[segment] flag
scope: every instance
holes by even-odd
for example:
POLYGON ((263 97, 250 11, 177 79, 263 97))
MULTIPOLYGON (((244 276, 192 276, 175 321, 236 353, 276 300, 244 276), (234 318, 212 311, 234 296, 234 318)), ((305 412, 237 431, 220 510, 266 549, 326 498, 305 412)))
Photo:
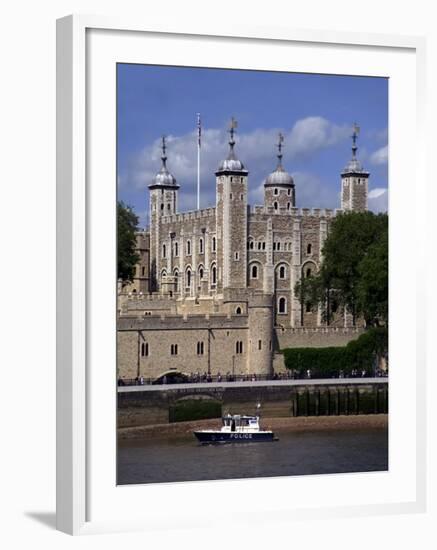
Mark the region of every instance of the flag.
POLYGON ((198 113, 197 116, 197 121, 198 139, 198 146, 200 149, 201 145, 201 122, 200 113, 198 113))

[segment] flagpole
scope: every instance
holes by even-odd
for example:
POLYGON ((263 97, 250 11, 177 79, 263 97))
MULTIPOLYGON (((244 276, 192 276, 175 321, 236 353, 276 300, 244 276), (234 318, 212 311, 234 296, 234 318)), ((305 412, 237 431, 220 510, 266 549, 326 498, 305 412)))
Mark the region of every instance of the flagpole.
POLYGON ((198 132, 197 149, 197 210, 200 210, 200 155, 201 133, 201 124, 200 113, 197 113, 197 128, 198 132))

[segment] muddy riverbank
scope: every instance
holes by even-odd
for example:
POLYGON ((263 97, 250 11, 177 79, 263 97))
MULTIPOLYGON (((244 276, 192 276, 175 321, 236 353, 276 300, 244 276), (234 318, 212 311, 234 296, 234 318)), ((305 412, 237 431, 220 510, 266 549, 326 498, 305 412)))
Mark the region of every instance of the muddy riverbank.
MULTIPOLYGON (((282 430, 288 431, 303 432, 309 430, 354 430, 378 428, 388 428, 388 415, 384 414, 376 415, 327 416, 314 417, 268 418, 261 422, 263 429, 271 429, 279 433, 282 430)), ((207 427, 219 428, 221 425, 221 419, 209 419, 203 420, 193 421, 130 427, 126 428, 119 428, 117 432, 119 440, 145 439, 167 437, 174 435, 179 437, 191 433, 196 429, 203 429, 207 427)))

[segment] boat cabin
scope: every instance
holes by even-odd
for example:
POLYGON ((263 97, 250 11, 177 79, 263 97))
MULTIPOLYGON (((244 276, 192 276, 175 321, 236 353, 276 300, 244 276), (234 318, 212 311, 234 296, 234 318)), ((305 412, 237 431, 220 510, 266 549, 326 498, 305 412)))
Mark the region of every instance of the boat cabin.
POLYGON ((259 416, 236 415, 232 415, 228 414, 222 418, 223 426, 221 431, 230 432, 238 432, 255 431, 259 431, 259 416))

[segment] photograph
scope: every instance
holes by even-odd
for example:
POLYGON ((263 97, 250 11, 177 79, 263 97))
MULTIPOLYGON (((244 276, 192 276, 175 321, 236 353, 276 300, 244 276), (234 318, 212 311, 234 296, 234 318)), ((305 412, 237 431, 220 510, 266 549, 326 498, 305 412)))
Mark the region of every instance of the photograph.
POLYGON ((116 290, 117 370, 114 374, 117 402, 117 485, 389 471, 389 390, 389 285, 388 78, 219 68, 116 63, 116 81, 117 243, 116 290))

